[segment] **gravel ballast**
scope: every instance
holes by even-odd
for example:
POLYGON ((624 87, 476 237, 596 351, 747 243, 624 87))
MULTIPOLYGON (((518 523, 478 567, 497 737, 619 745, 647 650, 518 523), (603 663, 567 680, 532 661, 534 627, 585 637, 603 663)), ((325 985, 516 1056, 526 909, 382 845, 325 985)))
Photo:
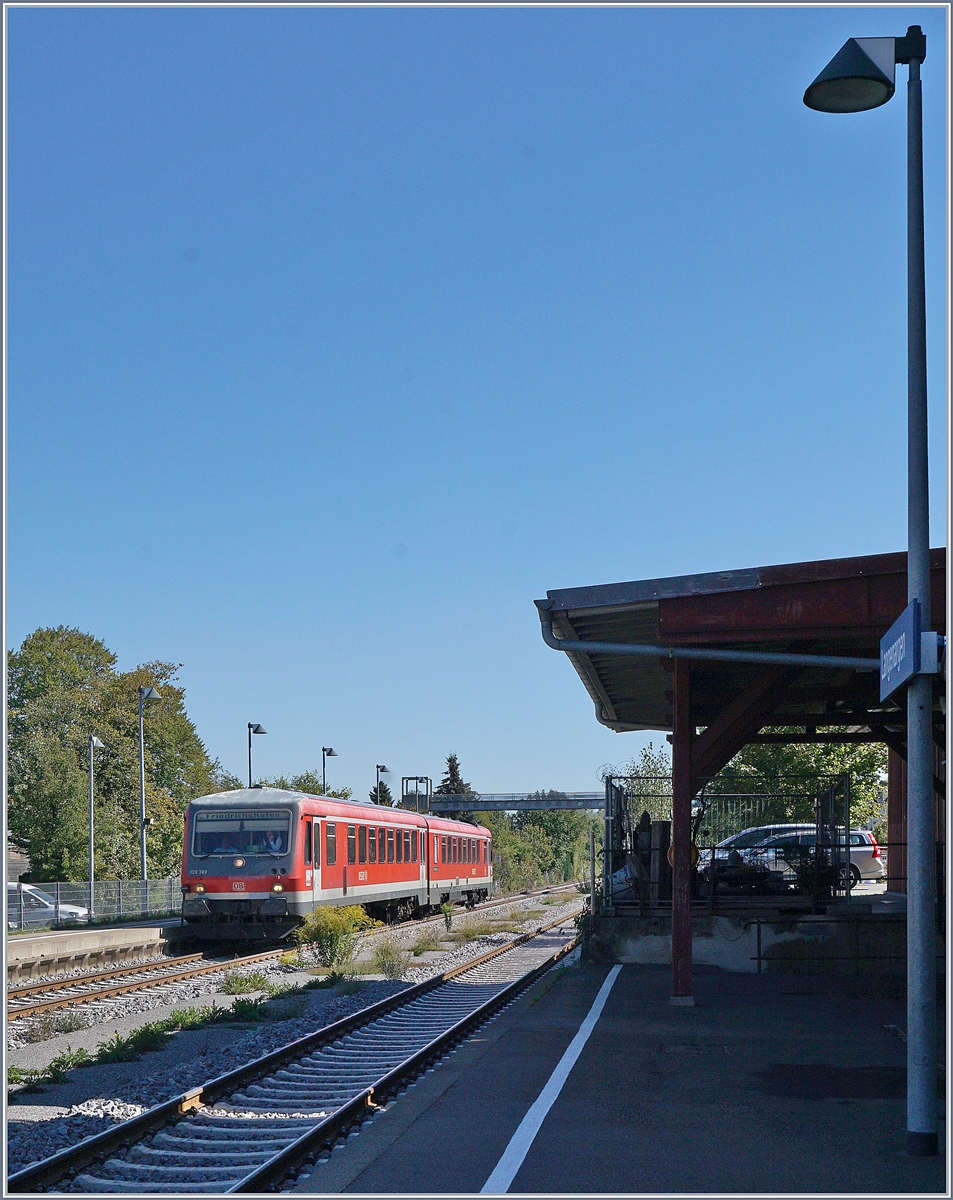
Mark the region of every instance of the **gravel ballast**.
MULTIPOLYGON (((36 1092, 13 1091, 8 1112, 8 1168, 10 1173, 172 1097, 404 989, 516 939, 520 933, 500 931, 443 952, 410 959, 402 980, 388 980, 379 975, 358 975, 359 990, 351 983, 273 1001, 269 1006, 278 1019, 268 1019, 251 1027, 224 1023, 168 1035, 168 1046, 159 1052, 145 1053, 137 1062, 93 1065, 72 1070, 62 1084, 46 1084, 36 1092)), ((124 1036, 148 1020, 155 1020, 200 999, 229 1007, 237 997, 220 993, 220 973, 172 985, 162 985, 115 999, 124 1002, 89 1027, 12 1049, 7 1062, 17 1067, 42 1068, 67 1047, 95 1052, 96 1046, 117 1031, 124 1036)), ((504 907, 454 915, 455 930, 471 919, 519 919, 519 911, 536 911, 538 915, 522 924, 522 932, 530 932, 580 908, 579 893, 568 892, 565 905, 544 905, 539 897, 520 897, 504 907)), ((427 927, 418 922, 376 931, 363 939, 358 958, 366 960, 382 938, 391 938, 407 951, 427 927)), ((314 980, 308 973, 279 966, 276 962, 245 969, 260 971, 272 982, 295 983, 314 980)), ((439 938, 443 920, 431 928, 439 938)))

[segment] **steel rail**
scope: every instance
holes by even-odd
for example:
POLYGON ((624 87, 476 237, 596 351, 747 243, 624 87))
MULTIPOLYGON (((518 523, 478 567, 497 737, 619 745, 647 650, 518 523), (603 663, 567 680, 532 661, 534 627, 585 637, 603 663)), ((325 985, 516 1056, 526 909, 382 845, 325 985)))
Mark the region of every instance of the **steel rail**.
MULTIPOLYGON (((39 1012, 86 1002, 189 977, 193 975, 243 966, 288 952, 288 945, 282 947, 182 974, 172 974, 168 968, 204 959, 202 952, 138 965, 90 972, 77 976, 66 976, 50 981, 7 988, 8 1001, 31 995, 42 995, 49 992, 71 988, 108 979, 150 972, 165 972, 154 979, 143 980, 129 986, 99 990, 78 996, 38 1002, 34 1004, 8 1010, 8 1020, 31 1016, 39 1012)), ((521 899, 571 889, 575 884, 558 885, 484 902, 469 911, 474 911, 511 904, 521 899)), ((407 924, 423 924, 441 921, 442 917, 429 916, 407 924)))
POLYGON ((193 954, 154 960, 136 965, 117 968, 109 968, 99 971, 91 971, 77 976, 64 976, 45 982, 16 985, 7 988, 7 998, 11 999, 21 996, 32 995, 78 985, 172 966, 201 959, 205 956, 200 952, 193 954))
MULTIPOLYGON (((34 1002, 15 1009, 8 1007, 8 1020, 12 1021, 54 1009, 87 1003, 106 998, 168 983, 177 982, 200 975, 226 971, 266 960, 288 951, 277 949, 223 962, 213 963, 162 973, 156 973, 153 978, 96 989, 74 996, 34 1002)), ((140 967, 140 972, 146 971, 147 967, 140 967)))
MULTIPOLYGON (((194 1110, 207 1105, 283 1065, 319 1049, 442 986, 446 982, 512 950, 539 935, 575 919, 581 909, 519 937, 498 948, 364 1008, 321 1029, 297 1039, 246 1064, 187 1091, 148 1110, 10 1175, 6 1184, 10 1193, 32 1192, 53 1183, 117 1149, 130 1145, 194 1110)), ((368 1109, 368 1094, 378 1087, 393 1087, 390 1075, 409 1069, 410 1058, 369 1088, 363 1089, 357 1100, 351 1100, 319 1124, 326 1138, 332 1122, 341 1124, 354 1118, 349 1115, 353 1107, 368 1109)), ((523 987, 578 942, 576 938, 543 964, 520 977, 474 1011, 472 1017, 505 994, 511 997, 516 986, 523 987)), ((467 1017, 435 1040, 445 1046, 451 1033, 465 1022, 467 1017)), ((434 1057, 434 1043, 430 1043, 414 1057, 434 1057)), ((285 1149, 289 1152, 302 1142, 302 1138, 285 1149)))

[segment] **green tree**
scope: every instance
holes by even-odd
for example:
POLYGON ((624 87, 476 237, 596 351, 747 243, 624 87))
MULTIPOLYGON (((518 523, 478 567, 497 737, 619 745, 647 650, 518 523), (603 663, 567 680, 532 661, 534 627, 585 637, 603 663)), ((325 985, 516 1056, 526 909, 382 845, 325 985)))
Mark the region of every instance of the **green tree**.
MULTIPOLYGON (((472 796, 478 795, 471 785, 463 780, 457 755, 451 752, 446 759, 446 770, 440 784, 434 790, 434 795, 449 795, 472 796)), ((465 808, 443 814, 449 819, 456 820, 472 820, 472 815, 465 808)))
POLYGON ((393 796, 386 782, 381 779, 380 783, 370 790, 369 794, 369 798, 373 803, 390 806, 394 805, 393 796))
MULTIPOLYGON (((288 777, 281 775, 259 781, 263 786, 295 791, 315 796, 325 795, 329 797, 347 800, 353 795, 353 789, 346 787, 326 790, 322 788, 322 776, 320 770, 315 769, 304 771, 298 774, 288 777)), ((245 786, 239 782, 239 786, 245 786)))
POLYGON ((130 879, 139 877, 138 686, 155 686, 162 696, 145 711, 146 808, 152 822, 146 844, 151 877, 174 873, 180 862, 183 812, 190 798, 217 790, 221 766, 211 760, 184 708, 185 691, 175 683, 178 666, 154 661, 124 673, 115 672, 116 657, 99 638, 62 626, 34 631, 8 659, 8 825, 12 842, 29 852, 33 880, 75 880, 88 878, 88 737, 95 733, 106 746, 97 756, 95 866, 97 879, 130 879))
POLYGON ((776 797, 765 810, 765 819, 814 819, 814 801, 808 793, 824 790, 838 775, 849 774, 851 779, 851 824, 855 827, 880 817, 886 804, 887 748, 879 743, 846 744, 842 743, 774 744, 751 743, 736 755, 715 780, 719 789, 773 791, 776 797), (803 793, 799 797, 789 799, 785 793, 803 793))

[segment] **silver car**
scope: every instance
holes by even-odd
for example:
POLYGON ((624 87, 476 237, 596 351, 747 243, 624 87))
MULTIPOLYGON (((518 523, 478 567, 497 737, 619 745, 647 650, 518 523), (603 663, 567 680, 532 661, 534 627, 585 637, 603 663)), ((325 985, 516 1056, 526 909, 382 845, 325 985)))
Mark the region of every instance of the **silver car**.
MULTIPOLYGON (((55 898, 34 885, 7 883, 7 908, 8 930, 49 925, 56 920, 57 908, 55 898), (20 914, 21 898, 18 894, 18 888, 22 889, 22 926, 20 914)), ((59 906, 59 917, 61 921, 85 919, 88 915, 88 909, 77 905, 61 902, 59 906)))
MULTIPOLYGON (((886 872, 881 849, 873 834, 869 831, 856 829, 850 831, 850 882, 851 888, 862 880, 879 881, 885 877, 886 872)), ((784 852, 794 847, 808 847, 817 845, 816 827, 805 827, 794 831, 786 832, 772 837, 762 843, 753 853, 764 859, 769 868, 775 870, 788 870, 791 866, 784 852)), ((843 829, 838 831, 837 840, 843 847, 843 829)))

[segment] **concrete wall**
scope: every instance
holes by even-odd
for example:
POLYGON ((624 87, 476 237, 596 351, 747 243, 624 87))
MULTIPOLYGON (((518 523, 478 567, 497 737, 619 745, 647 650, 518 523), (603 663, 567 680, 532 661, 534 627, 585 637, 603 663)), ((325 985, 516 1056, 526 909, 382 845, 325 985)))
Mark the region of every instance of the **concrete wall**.
MULTIPOLYGON (((901 913, 822 916, 760 917, 761 972, 804 975, 849 976, 877 985, 876 991, 893 995, 905 980, 905 916, 901 913)), ((668 964, 671 960, 670 918, 666 913, 652 916, 597 917, 591 932, 586 936, 584 955, 591 962, 668 964)), ((693 916, 693 962, 736 972, 758 972, 759 918, 754 914, 693 916)), ((942 938, 938 945, 938 954, 943 952, 942 938)))

